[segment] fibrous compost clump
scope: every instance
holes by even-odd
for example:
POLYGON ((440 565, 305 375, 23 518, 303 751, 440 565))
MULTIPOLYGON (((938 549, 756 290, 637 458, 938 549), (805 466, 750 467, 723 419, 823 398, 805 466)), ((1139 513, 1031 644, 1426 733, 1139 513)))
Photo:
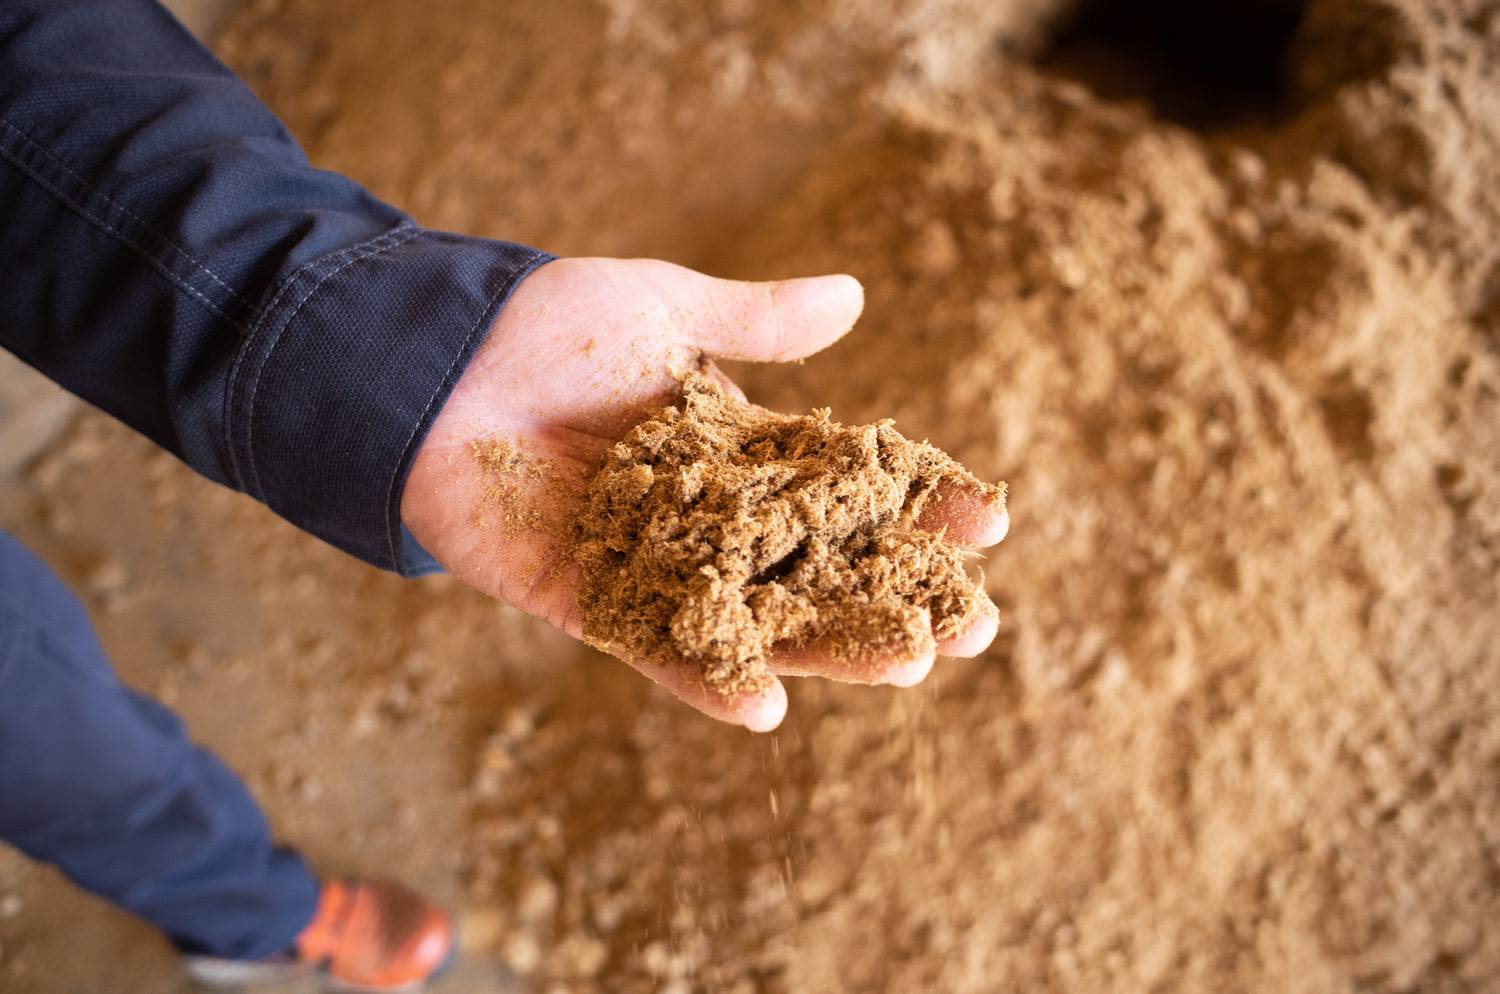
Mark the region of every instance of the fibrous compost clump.
POLYGON ((833 422, 827 409, 800 417, 777 414, 742 403, 696 374, 685 381, 680 401, 651 415, 613 448, 591 484, 576 535, 575 555, 583 575, 581 594, 585 637, 604 648, 647 659, 682 659, 702 666, 706 684, 729 694, 767 681, 772 647, 813 645, 846 660, 910 657, 961 631, 982 595, 965 568, 968 553, 943 535, 917 527, 925 509, 961 487, 1002 504, 1005 489, 983 485, 938 448, 904 438, 888 421, 852 427, 833 422))

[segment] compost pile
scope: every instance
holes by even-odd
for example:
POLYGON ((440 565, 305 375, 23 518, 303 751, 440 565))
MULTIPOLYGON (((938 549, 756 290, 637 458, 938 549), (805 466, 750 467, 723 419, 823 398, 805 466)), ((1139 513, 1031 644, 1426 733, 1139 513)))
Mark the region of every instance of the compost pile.
MULTIPOLYGON (((473 956, 463 990, 502 991, 501 961, 538 994, 892 994, 1018 990, 1479 992, 1500 989, 1500 120, 1500 13, 1478 0, 1328 0, 1190 5, 1194 17, 1129 23, 1097 4, 1042 0, 829 0, 790 6, 727 0, 585 0, 499 5, 480 0, 265 0, 241 15, 223 49, 326 166, 348 172, 430 224, 530 242, 559 253, 658 256, 742 279, 850 271, 866 285, 866 317, 844 341, 799 366, 732 369, 754 402, 789 412, 831 406, 850 425, 891 417, 907 438, 928 438, 983 478, 1008 480, 1013 533, 985 565, 1003 631, 982 659, 944 662, 914 690, 793 681, 788 722, 762 738, 704 720, 629 671, 445 580, 402 583, 349 562, 92 418, 0 504, 21 536, 88 584, 101 554, 129 568, 100 578, 106 640, 136 683, 173 697, 202 736, 248 773, 284 833, 324 862, 397 873, 460 905, 473 956), (146 540, 169 528, 171 554, 146 540)), ((1 877, 28 905, 68 915, 67 942, 0 922, 7 961, 55 962, 128 994, 153 989, 140 933, 78 909, 50 879, 1 877), (81 930, 110 957, 63 956, 81 930)))

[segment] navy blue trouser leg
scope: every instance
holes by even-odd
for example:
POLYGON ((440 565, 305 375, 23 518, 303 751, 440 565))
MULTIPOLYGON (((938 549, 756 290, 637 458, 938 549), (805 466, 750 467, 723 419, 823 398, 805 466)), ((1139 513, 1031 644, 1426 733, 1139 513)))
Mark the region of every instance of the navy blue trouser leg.
POLYGON ((266 820, 240 781, 212 755, 189 742, 179 720, 157 703, 123 686, 115 677, 80 604, 54 575, 10 536, 0 532, 0 838, 33 858, 54 864, 78 884, 159 927, 185 952, 235 958, 256 959, 287 949, 315 911, 318 883, 300 857, 273 844, 266 820))

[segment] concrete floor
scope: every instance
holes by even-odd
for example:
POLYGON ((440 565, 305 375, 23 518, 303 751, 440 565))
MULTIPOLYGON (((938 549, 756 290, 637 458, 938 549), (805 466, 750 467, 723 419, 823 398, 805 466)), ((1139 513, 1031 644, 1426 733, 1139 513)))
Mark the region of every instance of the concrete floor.
MULTIPOLYGON (((0 486, 24 468, 65 429, 79 409, 79 402, 4 351, 0 351, 0 486)), ((222 27, 237 0, 164 0, 165 4, 200 38, 211 40, 222 27)))

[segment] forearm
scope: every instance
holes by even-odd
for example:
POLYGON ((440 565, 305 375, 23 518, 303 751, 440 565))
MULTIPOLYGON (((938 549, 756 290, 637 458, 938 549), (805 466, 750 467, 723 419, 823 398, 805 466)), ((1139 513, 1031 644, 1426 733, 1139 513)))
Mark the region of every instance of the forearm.
POLYGON ((0 9, 0 275, 7 307, 0 345, 177 454, 208 477, 249 493, 298 525, 365 560, 394 569, 402 559, 398 509, 405 475, 427 429, 516 282, 548 257, 523 246, 427 231, 346 179, 314 169, 273 114, 152 0, 7 0, 0 9))

